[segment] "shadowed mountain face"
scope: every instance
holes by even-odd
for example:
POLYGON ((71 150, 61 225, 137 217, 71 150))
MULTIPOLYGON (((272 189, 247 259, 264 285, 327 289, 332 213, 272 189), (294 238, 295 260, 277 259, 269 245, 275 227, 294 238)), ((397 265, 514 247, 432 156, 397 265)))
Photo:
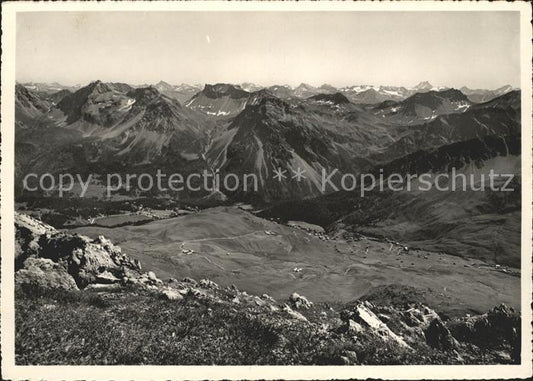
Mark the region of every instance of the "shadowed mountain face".
POLYGON ((382 102, 387 100, 391 100, 387 94, 383 94, 372 88, 367 90, 354 94, 350 96, 352 102, 356 103, 365 104, 374 104, 382 102))
POLYGON ((238 87, 228 84, 217 84, 213 85, 206 85, 203 90, 194 96, 185 104, 189 108, 211 116, 233 116, 242 111, 248 100, 250 93, 238 87))
MULTIPOLYGON (((514 91, 487 103, 472 105, 465 112, 448 113, 449 109, 444 109, 444 114, 436 116, 427 121, 418 124, 398 127, 402 132, 400 137, 383 152, 374 157, 377 161, 385 163, 421 149, 428 149, 435 148, 456 142, 465 141, 486 136, 503 136, 520 134, 520 91, 514 91)), ((392 116, 393 121, 395 122, 400 119, 392 116)))
MULTIPOLYGON (((258 175, 262 190, 269 199, 273 194, 282 195, 294 195, 300 193, 315 193, 312 181, 316 181, 319 166, 331 166, 336 159, 332 154, 333 148, 331 140, 333 137, 324 136, 325 131, 320 130, 314 123, 307 123, 299 118, 305 118, 304 113, 292 110, 290 105, 274 97, 256 97, 233 121, 226 131, 220 138, 221 143, 219 150, 212 151, 213 164, 226 172, 237 173, 254 173, 258 175), (298 167, 303 167, 308 171, 309 181, 293 184, 296 189, 292 189, 279 182, 272 181, 272 170, 280 168, 289 173, 298 167), (217 152, 223 150, 222 156, 217 152), (223 145, 226 139, 228 144, 223 145)), ((219 145, 217 140, 215 146, 219 145)))
POLYGON ((226 96, 232 99, 240 99, 248 96, 249 93, 247 91, 243 90, 239 87, 227 84, 218 84, 214 85, 206 85, 202 93, 207 97, 213 99, 226 96))
POLYGON ((376 107, 377 114, 383 118, 387 118, 389 122, 401 124, 417 124, 429 120, 433 120, 439 115, 464 112, 473 104, 459 90, 451 89, 442 91, 430 91, 423 93, 418 93, 400 102, 395 103, 391 102, 382 103, 376 107))
POLYGON ((122 115, 122 111, 126 110, 130 101, 128 97, 121 91, 111 84, 107 84, 100 81, 96 81, 80 89, 74 93, 63 98, 58 104, 58 108, 67 116, 66 123, 71 124, 79 120, 98 125, 109 126, 115 123, 122 115))
POLYGON ((507 109, 511 109, 517 112, 518 116, 521 106, 521 94, 520 90, 514 90, 506 93, 498 97, 483 103, 477 104, 472 107, 478 109, 484 109, 493 108, 505 110, 507 109))
POLYGON ((65 89, 61 90, 59 90, 59 91, 49 95, 46 97, 44 98, 51 101, 56 104, 66 97, 72 94, 73 93, 69 90, 65 89))
POLYGON ((341 104, 347 104, 351 102, 346 97, 346 96, 341 93, 336 92, 338 93, 328 94, 320 94, 310 97, 309 99, 314 101, 332 104, 338 105, 341 104))
POLYGON ((31 125, 33 119, 38 119, 48 112, 51 106, 50 102, 43 99, 32 91, 21 85, 17 84, 15 88, 15 116, 17 124, 20 125, 26 123, 31 125))
POLYGON ((156 162, 162 162, 173 161, 177 158, 184 158, 191 154, 197 158, 198 153, 203 149, 206 142, 207 133, 210 128, 210 124, 206 122, 203 129, 198 122, 199 116, 193 112, 184 108, 175 100, 163 95, 154 88, 134 89, 127 94, 130 100, 127 107, 131 107, 124 118, 119 123, 109 130, 98 132, 97 137, 102 140, 112 142, 112 149, 117 150, 116 155, 128 157, 136 163, 150 164, 156 162))
POLYGON ((493 99, 501 96, 513 90, 511 86, 507 85, 499 88, 495 90, 477 89, 470 89, 466 87, 463 87, 460 89, 462 93, 466 95, 472 102, 476 103, 480 103, 489 101, 493 99))
POLYGON ((176 166, 185 168, 197 166, 196 161, 201 161, 200 156, 206 146, 209 132, 214 126, 204 116, 182 106, 178 101, 162 94, 153 87, 134 89, 126 85, 109 84, 96 81, 63 98, 56 107, 42 100, 37 96, 21 89, 17 93, 17 115, 35 115, 32 120, 25 117, 18 118, 23 124, 17 133, 17 143, 20 147, 20 155, 16 155, 20 172, 66 171, 71 170, 81 173, 92 171, 98 173, 135 171, 137 166, 160 167, 176 166), (22 127, 34 126, 23 132, 22 127), (41 144, 46 135, 47 145, 41 144))
POLYGON ((290 198, 306 197, 321 194, 321 178, 323 170, 331 171, 337 169, 344 171, 354 168, 365 168, 371 164, 365 157, 376 148, 372 147, 379 141, 387 141, 391 139, 386 128, 379 125, 370 128, 371 122, 374 118, 357 106, 352 104, 341 94, 317 95, 306 101, 284 101, 264 90, 250 95, 244 110, 231 121, 227 128, 221 130, 215 135, 207 153, 208 161, 212 168, 219 168, 226 173, 251 173, 256 175, 259 180, 259 190, 254 197, 268 201, 290 198), (306 172, 299 182, 291 179, 299 169, 306 172), (283 172, 288 181, 282 181, 274 176, 274 170, 283 172))
POLYGON ((466 141, 462 141, 434 149, 417 151, 373 170, 377 180, 376 186, 361 196, 360 185, 353 192, 341 191, 313 199, 279 204, 261 214, 265 217, 276 217, 288 220, 301 220, 324 226, 337 234, 345 232, 391 238, 413 246, 445 252, 464 257, 479 258, 487 261, 519 267, 520 263, 521 170, 520 159, 520 133, 508 135, 491 135, 466 141), (389 175, 402 173, 403 183, 399 190, 388 189, 385 184, 384 191, 380 191, 380 172, 386 185, 389 175), (494 180, 494 191, 490 186, 490 171, 498 175, 494 180), (422 183, 422 174, 427 174, 426 183, 422 183), (438 175, 448 175, 439 180, 438 175), (427 181, 431 183, 431 187, 426 186, 427 181), (509 191, 499 191, 504 187, 509 191), (440 189, 434 184, 438 181, 440 189))

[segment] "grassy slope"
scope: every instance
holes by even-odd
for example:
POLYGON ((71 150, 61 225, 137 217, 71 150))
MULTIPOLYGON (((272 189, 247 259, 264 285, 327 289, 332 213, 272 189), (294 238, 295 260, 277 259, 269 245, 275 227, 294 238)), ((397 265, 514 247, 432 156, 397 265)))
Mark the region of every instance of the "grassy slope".
MULTIPOLYGON (((320 321, 331 318, 320 318, 321 307, 305 312, 311 323, 288 318, 279 312, 268 311, 255 305, 233 304, 187 297, 183 302, 162 300, 145 291, 127 289, 117 292, 95 293, 90 291, 70 292, 46 292, 18 290, 16 300, 16 360, 17 364, 186 364, 216 364, 220 365, 245 364, 342 364, 341 356, 348 351, 356 352, 360 364, 451 363, 457 361, 452 353, 441 353, 428 348, 422 341, 417 352, 411 353, 363 334, 354 339, 339 333, 321 329, 320 321)), ((235 294, 222 289, 218 294, 220 298, 227 300, 235 294)))
POLYGON ((206 209, 198 214, 156 221, 140 226, 130 226, 107 229, 96 227, 77 228, 72 231, 94 237, 102 234, 117 244, 132 257, 141 261, 145 270, 152 270, 162 278, 189 276, 195 278, 205 277, 225 286, 235 284, 240 288, 259 295, 265 292, 280 300, 296 291, 316 302, 347 302, 387 285, 415 286, 424 293, 428 305, 449 315, 461 315, 465 313, 481 313, 502 302, 520 309, 519 277, 500 272, 482 262, 423 250, 412 251, 407 255, 397 255, 397 248, 390 249, 390 243, 365 239, 353 242, 340 239, 324 241, 303 231, 256 217, 236 207, 206 209), (184 253, 181 249, 193 249, 193 254, 184 253), (295 267, 303 268, 302 272, 293 272, 295 267), (369 245, 369 253, 365 253, 365 247, 369 245), (267 231, 277 233, 270 236, 267 231))

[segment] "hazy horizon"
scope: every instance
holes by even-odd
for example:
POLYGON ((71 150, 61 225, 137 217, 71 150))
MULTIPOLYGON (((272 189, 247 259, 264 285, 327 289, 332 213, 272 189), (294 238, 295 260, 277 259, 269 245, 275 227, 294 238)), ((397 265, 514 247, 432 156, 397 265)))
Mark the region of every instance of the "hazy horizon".
MULTIPOLYGON (((131 86, 135 88, 139 88, 153 86, 157 85, 161 81, 173 86, 188 85, 203 89, 206 85, 227 84, 238 86, 249 83, 250 82, 223 82, 217 81, 209 83, 187 83, 183 82, 179 83, 172 83, 162 79, 162 80, 152 83, 133 83, 122 81, 99 81, 106 83, 123 83, 131 86)), ((84 83, 68 84, 55 81, 46 81, 42 80, 38 81, 29 81, 17 80, 15 82, 23 85, 36 84, 46 84, 51 85, 55 83, 61 86, 72 88, 81 88, 99 80, 98 78, 84 83)), ((303 82, 297 85, 291 85, 279 83, 271 85, 264 85, 260 83, 251 83, 261 88, 267 88, 271 86, 289 86, 293 89, 295 89, 300 85, 309 85, 319 89, 323 85, 331 85, 327 83, 317 84, 303 83, 303 82)), ((354 86, 380 86, 385 87, 389 86, 394 87, 405 87, 406 89, 410 89, 421 83, 427 81, 420 81, 419 83, 412 86, 398 86, 379 84, 364 83, 352 84, 344 86, 332 86, 338 89, 348 88, 354 86)), ((514 86, 507 84, 501 86, 492 88, 488 87, 482 88, 473 88, 466 86, 464 86, 472 90, 496 90, 508 86, 512 86, 513 89, 520 89, 520 86, 514 86)), ((455 89, 460 90, 463 86, 456 87, 450 86, 435 86, 433 83, 432 85, 438 88, 449 89, 455 89)))
POLYGON ((357 85, 383 85, 411 87, 425 80, 437 86, 495 89, 505 85, 520 87, 519 12, 478 12, 52 12, 18 13, 17 20, 16 76, 18 82, 57 82, 64 85, 84 85, 97 79, 107 82, 125 82, 133 85, 154 84, 162 80, 171 84, 239 83, 250 82, 265 86, 289 84, 294 87, 304 82, 317 87, 326 83, 338 87, 357 85))

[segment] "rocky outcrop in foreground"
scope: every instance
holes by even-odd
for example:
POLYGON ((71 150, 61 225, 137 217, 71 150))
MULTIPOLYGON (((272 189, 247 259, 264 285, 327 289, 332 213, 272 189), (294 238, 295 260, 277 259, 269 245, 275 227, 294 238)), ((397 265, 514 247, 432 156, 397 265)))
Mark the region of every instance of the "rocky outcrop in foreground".
POLYGON ((114 245, 102 236, 95 240, 82 235, 60 232, 52 227, 25 215, 16 213, 15 217, 16 235, 15 263, 16 277, 16 283, 25 284, 29 283, 48 288, 82 289, 91 284, 114 283, 138 278, 141 274, 141 267, 139 262, 122 253, 120 247, 114 245))
POLYGON ((209 280, 178 279, 161 280, 152 272, 143 272, 140 263, 121 252, 120 248, 101 236, 94 240, 82 235, 61 232, 28 216, 16 213, 16 253, 15 274, 17 289, 17 356, 22 364, 40 363, 57 364, 145 363, 170 364, 208 363, 227 364, 243 363, 260 364, 437 364, 516 363, 520 358, 520 315, 505 305, 497 306, 486 314, 446 320, 429 307, 417 302, 383 305, 377 302, 359 301, 334 309, 326 304, 315 304, 295 292, 284 302, 277 301, 265 294, 261 296, 250 295, 234 286, 224 288, 209 280), (152 348, 142 356, 116 342, 124 336, 128 342, 157 340, 152 343, 142 342, 143 347, 152 348), (73 340, 66 348, 50 348, 49 335, 58 334, 58 347, 65 341, 73 340), (121 335, 90 345, 84 344, 100 337, 107 338, 110 330, 118 329, 121 335), (85 329, 87 313, 102 323, 85 329), (241 339, 244 345, 252 345, 248 351, 236 350, 241 339), (39 332, 44 334, 43 347, 39 346, 39 332), (214 357, 213 353, 225 346, 229 348, 214 357), (191 357, 197 345, 201 353, 191 357), (110 355, 118 348, 127 352, 110 355), (162 330, 173 330, 169 338, 162 330), (160 318, 168 323, 154 324, 160 318), (73 323, 77 318, 81 315, 80 324, 73 323), (172 322, 171 316, 183 317, 172 322), (63 293, 60 298, 55 296, 58 291, 63 293), (57 328, 58 332, 43 332, 57 328))

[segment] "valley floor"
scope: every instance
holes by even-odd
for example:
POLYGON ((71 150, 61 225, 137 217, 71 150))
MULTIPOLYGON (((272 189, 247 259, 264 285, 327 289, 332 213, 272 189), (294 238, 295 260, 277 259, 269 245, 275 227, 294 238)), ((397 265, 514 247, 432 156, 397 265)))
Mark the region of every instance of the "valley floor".
POLYGON ((467 259, 441 253, 412 249, 405 253, 400 245, 368 238, 357 240, 340 237, 334 238, 260 218, 237 207, 215 207, 193 214, 154 221, 143 225, 108 228, 87 226, 70 230, 93 238, 102 235, 110 239, 132 257, 141 261, 144 271, 153 271, 163 279, 188 277, 211 279, 223 286, 235 285, 240 289, 259 295, 267 293, 275 298, 284 298, 296 291, 315 302, 344 303, 366 296, 384 297, 388 286, 399 288, 408 287, 412 296, 448 316, 459 316, 468 313, 482 313, 501 302, 520 310, 520 277, 517 271, 494 266, 478 260, 467 259))

